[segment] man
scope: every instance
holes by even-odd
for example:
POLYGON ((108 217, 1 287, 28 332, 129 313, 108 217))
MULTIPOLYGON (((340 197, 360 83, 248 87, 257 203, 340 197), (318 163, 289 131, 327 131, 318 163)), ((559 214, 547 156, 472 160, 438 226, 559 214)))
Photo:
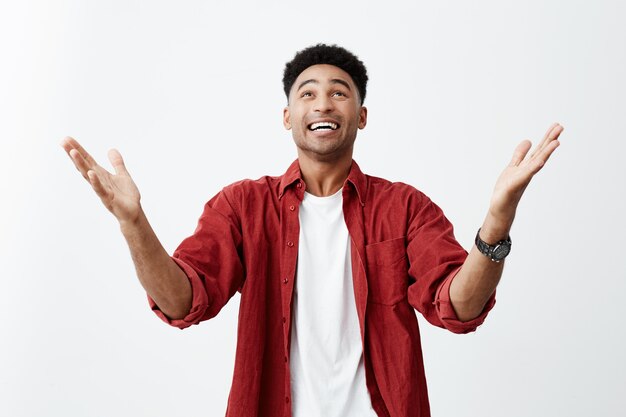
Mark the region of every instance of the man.
POLYGON ((532 154, 527 156, 531 143, 524 140, 497 181, 488 212, 469 254, 456 242, 451 225, 436 205, 414 187, 363 174, 352 157, 357 131, 366 127, 367 110, 363 105, 368 77, 363 62, 346 50, 336 46, 318 45, 302 50, 286 65, 283 81, 288 103, 283 115, 284 126, 292 133, 299 157, 282 176, 243 181, 227 186, 207 203, 193 235, 183 241, 171 257, 165 252, 141 209, 140 196, 117 150, 108 153, 116 174, 107 173, 74 139, 66 138, 62 145, 77 167, 116 218, 127 241, 140 280, 148 294, 152 308, 166 323, 183 328, 215 316, 237 290, 241 292, 236 361, 226 416, 388 416, 397 417, 430 415, 415 308, 431 323, 460 334, 476 330, 495 303, 495 289, 511 244, 508 236, 520 198, 534 174, 540 170, 557 146, 562 127, 555 123, 532 154))

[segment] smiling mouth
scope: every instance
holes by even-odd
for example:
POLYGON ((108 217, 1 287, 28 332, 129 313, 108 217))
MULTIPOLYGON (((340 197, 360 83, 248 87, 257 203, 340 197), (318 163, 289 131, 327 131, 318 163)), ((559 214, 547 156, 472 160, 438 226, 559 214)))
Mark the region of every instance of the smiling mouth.
POLYGON ((308 126, 309 131, 328 131, 337 130, 339 127, 339 125, 335 123, 331 122, 316 122, 318 123, 313 123, 308 126))

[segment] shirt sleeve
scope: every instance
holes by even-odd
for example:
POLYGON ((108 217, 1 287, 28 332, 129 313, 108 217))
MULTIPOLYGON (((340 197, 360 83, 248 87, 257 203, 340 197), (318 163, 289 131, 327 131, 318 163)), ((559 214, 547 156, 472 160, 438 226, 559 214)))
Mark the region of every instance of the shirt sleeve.
POLYGON ((192 305, 188 315, 181 319, 170 319, 161 311, 152 298, 148 296, 150 307, 162 320, 171 325, 182 329, 214 317, 243 284, 244 278, 244 269, 242 259, 242 237, 239 219, 227 195, 229 191, 227 187, 206 203, 194 233, 183 241, 173 253, 172 258, 189 279, 192 290, 192 305))
POLYGON ((407 253, 409 260, 409 276, 408 301, 416 309, 432 324, 455 333, 468 333, 474 331, 483 322, 495 303, 495 292, 488 301, 482 313, 476 318, 470 321, 463 322, 458 319, 451 302, 449 292, 450 284, 460 269, 467 257, 467 253, 454 237, 453 227, 440 208, 427 197, 418 191, 409 207, 409 222, 407 238, 407 253))

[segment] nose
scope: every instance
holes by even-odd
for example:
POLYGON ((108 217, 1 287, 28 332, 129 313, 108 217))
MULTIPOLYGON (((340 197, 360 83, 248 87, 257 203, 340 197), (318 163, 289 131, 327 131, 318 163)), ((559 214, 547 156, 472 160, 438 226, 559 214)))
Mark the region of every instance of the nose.
POLYGON ((317 97, 315 101, 313 110, 317 112, 324 113, 328 113, 334 110, 334 105, 333 100, 329 97, 325 95, 321 95, 317 97))

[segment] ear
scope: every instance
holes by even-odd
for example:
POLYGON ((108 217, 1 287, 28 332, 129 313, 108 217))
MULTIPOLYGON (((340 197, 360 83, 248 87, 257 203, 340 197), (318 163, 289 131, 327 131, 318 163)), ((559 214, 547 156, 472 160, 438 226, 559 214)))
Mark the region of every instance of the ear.
POLYGON ((367 123, 367 108, 363 106, 362 105, 359 111, 359 119, 358 128, 360 129, 364 129, 367 123))
POLYGON ((285 128, 285 129, 289 130, 291 129, 290 116, 289 108, 287 107, 285 107, 283 111, 283 124, 285 128))

